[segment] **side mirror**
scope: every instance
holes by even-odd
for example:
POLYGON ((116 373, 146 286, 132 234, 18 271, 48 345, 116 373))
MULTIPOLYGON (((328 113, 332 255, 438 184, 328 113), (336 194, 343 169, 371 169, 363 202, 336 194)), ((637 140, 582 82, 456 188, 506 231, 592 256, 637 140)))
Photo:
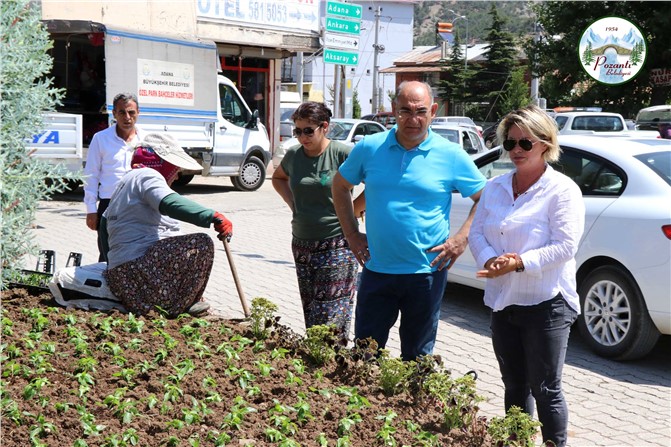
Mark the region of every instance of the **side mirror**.
POLYGON ((354 136, 351 141, 355 143, 359 142, 359 141, 363 140, 364 136, 359 134, 354 136))
POLYGON ((258 128, 258 119, 259 115, 258 110, 253 110, 252 114, 250 119, 245 126, 245 128, 253 130, 257 130, 258 128))

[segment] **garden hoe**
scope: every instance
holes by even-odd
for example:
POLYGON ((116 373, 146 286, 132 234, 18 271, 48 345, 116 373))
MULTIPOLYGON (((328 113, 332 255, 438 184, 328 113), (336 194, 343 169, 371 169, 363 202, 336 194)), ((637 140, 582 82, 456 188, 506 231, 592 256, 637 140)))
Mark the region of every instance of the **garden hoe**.
POLYGON ((230 249, 229 247, 228 238, 224 236, 220 237, 223 242, 228 261, 230 266, 232 275, 236 286, 237 290, 243 309, 244 314, 247 319, 250 315, 250 313, 241 285, 230 249))

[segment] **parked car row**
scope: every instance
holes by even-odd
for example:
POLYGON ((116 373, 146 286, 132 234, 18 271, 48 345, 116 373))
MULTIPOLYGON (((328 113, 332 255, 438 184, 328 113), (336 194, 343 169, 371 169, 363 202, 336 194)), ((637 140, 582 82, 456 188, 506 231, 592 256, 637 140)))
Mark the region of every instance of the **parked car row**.
MULTIPOLYGON (((326 135, 327 139, 339 141, 351 147, 357 142, 361 140, 367 135, 385 131, 386 129, 382 124, 373 121, 350 119, 331 119, 328 133, 326 135)), ((299 145, 298 138, 292 137, 281 142, 275 151, 272 159, 274 167, 277 168, 289 148, 299 145)))
MULTIPOLYGON (((578 289, 582 310, 577 322, 587 344, 599 355, 622 360, 642 357, 652 349, 661 334, 671 334, 671 216, 669 205, 671 201, 671 140, 624 137, 603 137, 588 135, 560 135, 559 142, 563 152, 559 161, 552 166, 573 179, 581 188, 586 207, 585 231, 576 255, 578 289)), ((450 270, 448 281, 484 289, 484 279, 476 278, 475 273, 480 267, 467 249, 450 270)), ((497 147, 473 157, 476 165, 489 178, 502 174, 515 167, 508 159, 500 159, 501 148, 497 147)), ((473 201, 455 192, 452 199, 451 227, 459 228, 469 213, 473 201)))

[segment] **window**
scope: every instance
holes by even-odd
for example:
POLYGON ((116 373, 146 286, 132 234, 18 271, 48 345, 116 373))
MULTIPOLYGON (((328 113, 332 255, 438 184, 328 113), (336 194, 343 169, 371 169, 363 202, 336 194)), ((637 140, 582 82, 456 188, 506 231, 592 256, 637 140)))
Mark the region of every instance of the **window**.
MULTIPOLYGON (((551 165, 554 169, 565 174, 577 183, 584 195, 597 196, 616 196, 621 194, 626 185, 626 178, 622 170, 606 160, 584 152, 567 147, 562 147, 563 152, 559 161, 551 165)), ((488 179, 507 173, 515 168, 513 163, 508 159, 499 159, 500 152, 494 152, 478 160, 479 169, 483 174, 488 179)))
POLYGON ((250 121, 251 117, 247 109, 241 99, 236 93, 235 91, 225 84, 219 84, 221 102, 221 111, 223 118, 235 125, 243 128, 250 121))

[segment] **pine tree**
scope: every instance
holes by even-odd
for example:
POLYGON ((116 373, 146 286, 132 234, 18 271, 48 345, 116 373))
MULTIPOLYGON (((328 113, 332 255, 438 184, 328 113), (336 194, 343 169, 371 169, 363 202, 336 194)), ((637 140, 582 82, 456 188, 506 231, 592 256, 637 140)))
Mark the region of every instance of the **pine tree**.
POLYGON ((359 100, 358 94, 358 90, 354 88, 352 99, 352 118, 357 119, 361 118, 361 106, 359 100))
POLYGON ((594 60, 594 56, 592 52, 592 46, 591 42, 588 42, 587 46, 582 56, 582 61, 584 65, 590 65, 594 60))
POLYGON ((512 73, 511 78, 503 95, 500 105, 500 109, 504 114, 528 105, 531 103, 530 92, 529 87, 524 78, 524 68, 518 68, 512 73))
POLYGON ((474 84, 479 97, 484 97, 489 103, 489 111, 486 117, 485 121, 494 121, 502 115, 501 109, 498 103, 501 94, 505 88, 506 83, 515 67, 516 43, 512 34, 504 29, 505 21, 498 13, 495 3, 493 1, 489 13, 492 18, 492 23, 486 40, 489 44, 485 56, 486 61, 476 75, 474 84))
POLYGON ((642 60, 642 56, 643 48, 642 41, 641 43, 640 41, 636 43, 632 49, 632 52, 630 56, 630 60, 633 66, 638 65, 642 60))
POLYGON ((460 41, 460 37, 457 33, 455 37, 454 44, 451 48, 450 56, 445 67, 447 73, 444 79, 438 83, 438 87, 440 98, 448 102, 450 110, 450 115, 457 115, 462 113, 457 110, 459 104, 465 104, 471 101, 473 96, 473 91, 470 82, 474 74, 470 67, 466 69, 464 61, 464 54, 461 50, 460 41))
POLYGON ((0 121, 0 224, 1 228, 0 267, 3 287, 14 270, 21 269, 19 264, 24 255, 37 253, 30 230, 39 201, 46 199, 56 192, 64 189, 67 179, 80 179, 79 175, 66 173, 57 166, 44 163, 31 157, 27 147, 29 138, 43 127, 41 112, 53 110, 61 94, 45 76, 52 66, 52 61, 46 52, 52 45, 48 34, 40 21, 40 10, 37 2, 25 0, 0 1, 0 53, 3 57, 0 67, 0 121), (53 179, 49 184, 46 179, 53 179))

